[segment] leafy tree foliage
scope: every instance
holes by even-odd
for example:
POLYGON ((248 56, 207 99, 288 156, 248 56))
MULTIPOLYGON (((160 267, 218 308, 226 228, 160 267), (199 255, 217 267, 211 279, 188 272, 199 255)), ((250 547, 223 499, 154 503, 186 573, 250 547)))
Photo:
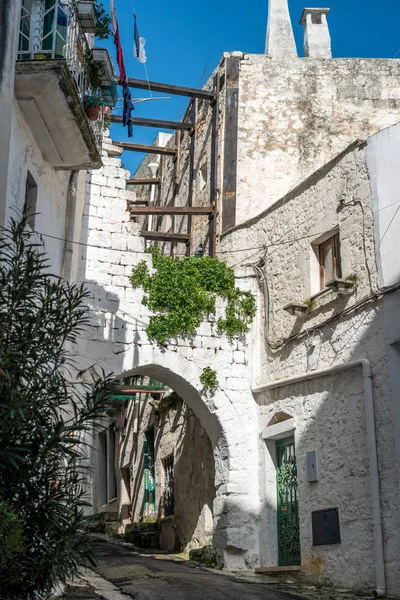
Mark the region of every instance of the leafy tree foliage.
POLYGON ((147 332, 150 338, 162 344, 175 337, 180 336, 186 337, 195 335, 196 329, 207 315, 215 313, 217 296, 227 299, 225 318, 220 318, 217 324, 220 332, 231 338, 239 336, 247 331, 256 310, 255 297, 249 292, 243 292, 235 287, 235 279, 233 270, 217 259, 209 257, 172 258, 167 256, 162 256, 156 248, 151 248, 152 262, 155 273, 150 273, 145 261, 140 262, 134 269, 131 278, 133 288, 142 287, 145 293, 142 303, 147 306, 156 314, 151 317, 147 332))
POLYGON ((0 245, 0 535, 2 539, 0 567, 0 598, 25 600, 47 598, 53 587, 75 573, 79 564, 94 564, 94 555, 86 530, 84 484, 88 474, 85 468, 90 434, 104 415, 106 406, 111 402, 112 384, 106 378, 90 383, 70 381, 71 358, 66 348, 66 344, 73 344, 86 321, 84 304, 86 293, 82 287, 67 284, 50 274, 42 245, 35 242, 24 215, 20 222, 12 221, 9 229, 2 232, 0 245))

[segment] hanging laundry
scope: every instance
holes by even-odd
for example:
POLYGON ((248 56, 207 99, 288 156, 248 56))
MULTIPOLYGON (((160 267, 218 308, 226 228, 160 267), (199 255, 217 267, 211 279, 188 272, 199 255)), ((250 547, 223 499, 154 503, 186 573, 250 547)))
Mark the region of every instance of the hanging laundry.
POLYGON ((137 18, 134 14, 134 54, 138 61, 144 64, 147 60, 145 49, 146 40, 140 36, 137 24, 137 18))
POLYGON ((131 93, 127 81, 126 72, 124 62, 124 56, 120 38, 119 29, 115 7, 114 0, 110 0, 110 11, 112 22, 112 26, 114 37, 114 41, 117 52, 117 60, 119 71, 119 81, 123 88, 123 97, 124 101, 123 114, 123 126, 128 128, 128 137, 133 137, 132 113, 134 106, 131 97, 131 93))
POLYGON ((117 51, 117 61, 119 69, 120 79, 120 80, 121 85, 126 78, 126 73, 124 63, 124 57, 121 43, 120 38, 118 25, 117 23, 116 32, 114 36, 114 41, 117 51))
POLYGON ((131 94, 126 78, 123 83, 123 95, 124 99, 123 116, 123 125, 128 127, 128 137, 133 137, 132 113, 133 109, 134 111, 134 106, 131 98, 131 94))
POLYGON ((112 24, 112 29, 113 35, 115 35, 117 30, 118 25, 117 20, 116 12, 115 7, 114 0, 110 0, 110 13, 112 24))

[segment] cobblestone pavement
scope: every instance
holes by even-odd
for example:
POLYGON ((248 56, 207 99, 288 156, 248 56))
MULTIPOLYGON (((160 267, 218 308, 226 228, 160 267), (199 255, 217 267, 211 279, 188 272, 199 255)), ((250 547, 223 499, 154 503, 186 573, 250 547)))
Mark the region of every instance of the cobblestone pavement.
POLYGON ((70 585, 63 596, 64 600, 128 600, 132 598, 136 600, 312 600, 365 600, 371 596, 356 596, 348 591, 322 589, 288 580, 280 583, 274 578, 249 574, 229 574, 202 567, 175 557, 161 554, 147 553, 133 549, 128 545, 99 539, 95 542, 99 553, 97 572, 85 571, 70 585))

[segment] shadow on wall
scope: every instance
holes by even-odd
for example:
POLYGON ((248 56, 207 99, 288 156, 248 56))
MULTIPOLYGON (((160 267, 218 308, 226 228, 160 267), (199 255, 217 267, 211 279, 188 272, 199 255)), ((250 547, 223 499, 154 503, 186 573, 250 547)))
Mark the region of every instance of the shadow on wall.
MULTIPOLYGON (((272 416, 281 411, 295 418, 295 429, 285 435, 295 438, 297 465, 301 559, 303 570, 309 581, 356 589, 376 589, 376 577, 369 461, 364 386, 362 368, 297 382, 264 392, 259 396, 261 421, 267 429, 272 416), (340 527, 340 542, 313 546, 312 512, 338 508, 340 527), (317 481, 307 481, 307 456, 308 452, 316 452, 317 481)), ((320 368, 321 353, 326 366, 328 353, 330 364, 368 358, 372 364, 382 518, 388 591, 393 594, 399 587, 398 557, 400 553, 400 533, 398 523, 400 504, 398 491, 399 475, 394 458, 395 444, 388 364, 388 349, 382 327, 383 311, 378 307, 365 307, 356 320, 348 315, 342 319, 343 336, 328 328, 324 331, 313 349, 314 361, 305 356, 309 371, 320 368), (349 353, 347 335, 354 339, 353 351, 349 353)), ((263 509, 261 526, 263 566, 278 565, 277 538, 275 440, 264 441, 266 494, 271 501, 263 509)), ((282 353, 282 360, 293 360, 292 352, 298 351, 298 345, 288 345, 282 353)))
MULTIPOLYGON (((184 550, 201 547, 211 541, 213 525, 212 507, 215 496, 215 472, 213 450, 208 436, 195 415, 180 398, 173 406, 166 404, 160 406, 160 410, 148 407, 153 399, 149 398, 138 403, 138 410, 131 419, 125 440, 125 448, 129 445, 128 439, 130 435, 131 444, 128 461, 132 471, 132 522, 147 520, 144 511, 144 458, 143 454, 144 432, 150 427, 155 426, 156 500, 157 520, 167 524, 161 526, 166 536, 161 536, 169 549, 184 550), (173 454, 174 482, 174 519, 165 514, 164 497, 166 486, 164 467, 164 460, 173 454), (132 437, 132 423, 137 420, 139 426, 132 437), (159 417, 155 418, 156 411, 159 417)), ((125 456, 123 447, 121 456, 125 456)))
POLYGON ((181 409, 185 412, 185 420, 183 434, 176 447, 176 455, 174 468, 175 482, 175 524, 180 550, 186 550, 201 547, 211 541, 213 526, 213 504, 215 497, 215 466, 213 452, 210 440, 194 413, 184 404, 181 409))

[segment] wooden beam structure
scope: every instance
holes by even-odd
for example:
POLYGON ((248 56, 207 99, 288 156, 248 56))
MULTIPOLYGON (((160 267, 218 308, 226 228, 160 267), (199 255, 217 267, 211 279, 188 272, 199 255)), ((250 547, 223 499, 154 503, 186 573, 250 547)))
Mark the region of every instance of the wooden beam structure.
POLYGON ((209 228, 209 252, 211 257, 216 257, 216 209, 218 194, 218 184, 217 180, 218 168, 218 155, 219 133, 218 127, 219 109, 220 81, 219 72, 214 76, 213 85, 215 100, 213 104, 212 121, 211 157, 210 186, 210 198, 212 206, 214 207, 213 214, 210 219, 209 228))
POLYGON ((127 142, 122 142, 112 141, 112 145, 122 148, 125 150, 137 152, 156 154, 163 155, 170 155, 175 156, 176 152, 176 148, 162 147, 155 146, 149 145, 135 144, 127 142))
POLYGON ((133 88, 147 90, 150 88, 152 91, 176 95, 209 100, 213 100, 214 96, 213 92, 200 89, 156 82, 132 78, 127 78, 128 85, 133 88))
MULTIPOLYGON (((149 119, 137 117, 132 117, 131 119, 133 126, 138 126, 153 127, 158 129, 179 130, 185 130, 189 131, 194 128, 194 124, 190 122, 183 122, 163 120, 149 119)), ((119 115, 111 115, 111 123, 123 124, 123 117, 119 115)))
POLYGON ((177 242, 181 242, 185 243, 189 242, 190 238, 190 234, 169 233, 158 231, 147 231, 143 230, 141 233, 141 236, 148 240, 156 241, 177 242))
POLYGON ((136 215, 182 215, 180 216, 189 215, 209 215, 213 213, 212 207, 191 207, 183 206, 185 207, 173 206, 151 206, 147 207, 138 208, 134 207, 130 208, 131 214, 136 215))
POLYGON ((159 178, 134 178, 127 180, 127 184, 130 185, 152 185, 161 183, 161 179, 159 178))
POLYGON ((228 58, 226 61, 226 93, 225 124, 223 178, 222 207, 222 233, 235 226, 236 222, 237 178, 238 144, 238 124, 239 114, 238 110, 239 92, 239 83, 240 61, 238 58, 228 58))

